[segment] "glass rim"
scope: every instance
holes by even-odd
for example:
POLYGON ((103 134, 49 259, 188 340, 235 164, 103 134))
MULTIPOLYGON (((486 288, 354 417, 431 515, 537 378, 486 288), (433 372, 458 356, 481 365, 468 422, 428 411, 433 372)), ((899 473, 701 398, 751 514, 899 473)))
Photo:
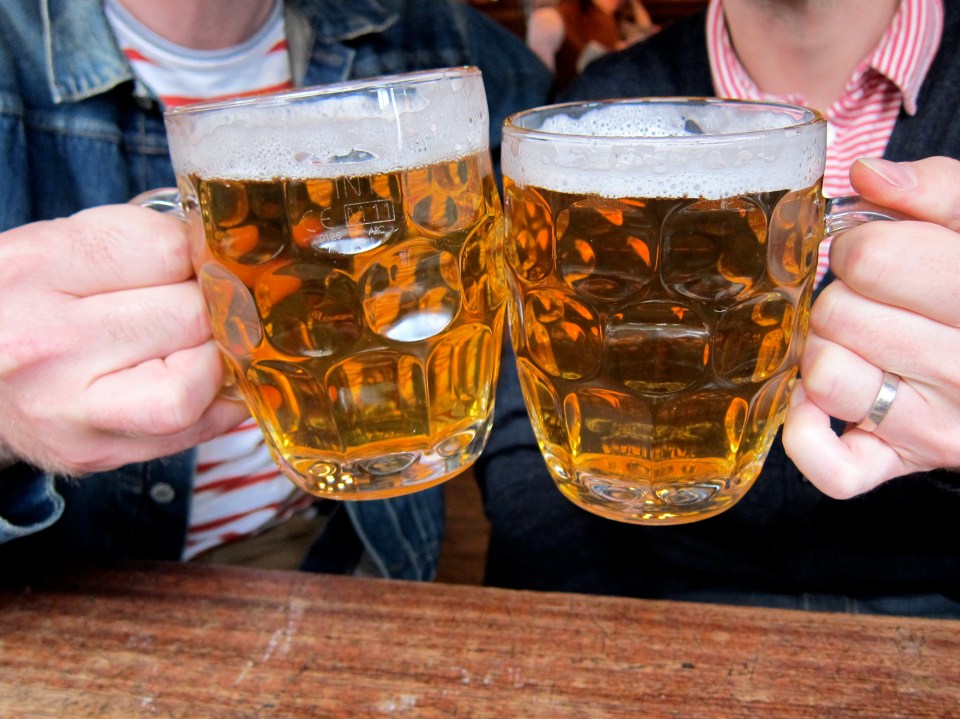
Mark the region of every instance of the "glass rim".
POLYGON ((813 127, 826 126, 827 122, 822 113, 814 108, 778 101, 733 99, 713 97, 652 96, 564 102, 526 109, 515 113, 506 118, 503 125, 503 131, 520 139, 543 140, 554 142, 576 143, 635 144, 639 142, 655 144, 701 144, 767 137, 772 133, 793 132, 813 127), (582 114, 604 107, 629 105, 645 106, 662 105, 685 106, 719 106, 765 109, 781 114, 796 116, 796 121, 779 127, 701 134, 673 134, 665 135, 582 133, 545 130, 535 127, 527 127, 521 124, 523 120, 537 116, 547 116, 572 111, 582 114))
POLYGON ((482 76, 480 69, 472 65, 464 65, 429 69, 360 78, 331 83, 298 88, 230 99, 202 101, 165 109, 164 114, 165 119, 171 119, 204 113, 247 107, 273 107, 317 98, 332 97, 355 93, 362 90, 373 90, 391 88, 400 88, 453 77, 461 77, 465 78, 482 76))

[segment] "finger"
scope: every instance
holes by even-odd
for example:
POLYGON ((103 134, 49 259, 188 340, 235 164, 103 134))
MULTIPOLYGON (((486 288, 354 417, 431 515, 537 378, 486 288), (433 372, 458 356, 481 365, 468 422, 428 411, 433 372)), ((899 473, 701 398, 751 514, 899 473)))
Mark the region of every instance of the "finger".
POLYGON ((193 280, 172 285, 139 288, 86 297, 68 305, 67 323, 72 327, 95 326, 89 333, 96 338, 102 351, 87 353, 88 373, 94 377, 135 366, 154 358, 165 358, 180 350, 198 346, 210 340, 212 335, 208 317, 199 288, 193 280))
POLYGON ((185 280, 193 274, 185 225, 177 219, 151 210, 130 205, 113 205, 82 211, 68 218, 34 223, 7 232, 3 243, 16 259, 7 261, 0 254, 0 265, 32 273, 33 280, 69 294, 84 296, 129 288, 173 283, 185 280))
POLYGON ((783 429, 782 440, 786 452, 806 478, 827 495, 839 499, 847 499, 868 491, 886 480, 914 471, 895 451, 879 437, 870 433, 857 430, 838 437, 831 428, 829 415, 808 397, 805 391, 805 378, 794 387, 783 429))
MULTIPOLYGON (((825 414, 848 423, 847 432, 868 433, 853 428, 867 416, 876 400, 883 381, 883 370, 845 347, 812 334, 801 361, 801 373, 804 396, 825 414)), ((927 445, 933 421, 924 421, 933 413, 924 393, 918 391, 913 380, 901 377, 894 401, 880 424, 871 433, 878 438, 889 442, 893 450, 905 457, 905 461, 919 461, 918 452, 927 445)))
POLYGON ((806 396, 831 417, 856 425, 866 415, 876 394, 882 371, 847 348, 822 338, 813 331, 807 339, 805 349, 801 358, 800 371, 806 396))
POLYGON ((832 242, 830 260, 832 271, 851 288, 862 295, 886 304, 908 309, 950 325, 960 326, 960 283, 956 282, 955 266, 960 265, 960 237, 954 232, 939 225, 908 221, 893 222, 880 221, 869 223, 839 234, 832 242))
POLYGON ((851 166, 850 178, 855 190, 866 199, 920 220, 932 222, 960 232, 960 162, 946 157, 933 157, 910 163, 895 163, 879 159, 860 159, 851 166))
POLYGON ((181 350, 163 359, 153 359, 136 366, 109 374, 98 379, 88 387, 82 398, 84 419, 100 431, 129 436, 154 436, 177 435, 197 424, 218 395, 225 379, 225 368, 215 343, 211 340, 197 347, 181 350))
POLYGON ((883 369, 901 377, 896 396, 885 417, 872 434, 886 441, 903 459, 904 463, 921 469, 944 466, 956 466, 960 461, 955 440, 960 422, 953 398, 960 389, 960 373, 952 362, 943 360, 960 352, 960 339, 955 329, 907 311, 880 305, 851 292, 842 282, 835 282, 823 292, 811 312, 811 330, 801 362, 801 373, 807 394, 825 413, 854 424, 861 421, 876 400, 883 380, 883 369), (932 348, 925 352, 916 348, 932 348))
POLYGON ((124 465, 172 455, 190 448, 227 432, 249 418, 249 413, 242 402, 218 398, 205 410, 194 424, 177 433, 166 435, 126 435, 103 434, 85 438, 82 442, 67 446, 62 444, 42 450, 43 461, 35 463, 54 473, 72 476, 77 476, 95 472, 111 470, 124 465))
POLYGON ((930 385, 952 382, 953 363, 943 361, 943 357, 954 357, 960 350, 960 335, 955 328, 901 308, 878 304, 852 291, 840 280, 825 288, 810 311, 810 334, 847 348, 875 367, 930 385), (918 348, 931 348, 931 352, 918 348))

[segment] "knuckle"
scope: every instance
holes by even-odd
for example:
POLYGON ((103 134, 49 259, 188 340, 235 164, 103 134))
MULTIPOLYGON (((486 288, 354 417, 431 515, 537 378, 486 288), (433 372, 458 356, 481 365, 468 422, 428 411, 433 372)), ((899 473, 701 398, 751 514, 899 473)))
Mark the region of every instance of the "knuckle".
POLYGON ((832 354, 828 346, 805 361, 803 371, 803 385, 808 396, 816 404, 822 406, 829 406, 831 400, 844 395, 846 389, 844 379, 836 369, 837 365, 831 358, 832 354))
POLYGON ((184 285, 185 296, 181 304, 184 315, 181 331, 186 341, 193 343, 200 343, 212 338, 212 330, 209 317, 199 286, 192 282, 184 285))
POLYGON ((20 334, 3 331, 0 335, 0 378, 10 380, 26 370, 35 369, 41 365, 50 357, 49 336, 43 333, 31 331, 26 331, 20 334))
POLYGON ((82 263, 91 267, 96 267, 101 274, 122 279, 127 273, 126 264, 130 253, 123 250, 134 242, 149 253, 149 261, 157 268, 157 275, 187 278, 192 274, 188 245, 181 222, 171 217, 166 217, 152 210, 130 205, 120 205, 85 210, 61 221, 68 224, 72 248, 82 263))
POLYGON ((943 156, 935 156, 920 161, 916 164, 929 168, 934 179, 930 184, 931 191, 929 197, 930 203, 936 208, 935 212, 946 227, 954 231, 960 231, 960 175, 957 160, 943 156))
POLYGON ((194 393, 183 382, 175 381, 167 384, 148 414, 146 420, 147 426, 153 435, 171 435, 183 433, 193 427, 199 420, 202 414, 202 408, 198 406, 194 393))
POLYGON ((832 328, 837 313, 842 291, 842 281, 838 280, 824 288, 820 295, 810 309, 809 323, 811 330, 822 333, 824 329, 832 328))
POLYGON ((844 477, 835 483, 827 485, 820 490, 835 500, 847 500, 852 499, 861 494, 859 478, 844 477))
POLYGON ((873 287, 882 286, 896 278, 898 253, 895 248, 903 246, 896 239, 903 230, 895 222, 885 221, 873 221, 864 226, 851 230, 849 235, 843 243, 843 249, 837 270, 847 285, 859 291, 873 287))

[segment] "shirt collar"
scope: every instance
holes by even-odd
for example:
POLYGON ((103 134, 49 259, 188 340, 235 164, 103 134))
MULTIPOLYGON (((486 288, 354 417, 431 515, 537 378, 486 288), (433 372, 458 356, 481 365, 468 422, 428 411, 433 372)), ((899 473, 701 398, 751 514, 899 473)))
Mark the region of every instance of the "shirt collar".
POLYGON ((920 88, 933 61, 942 37, 944 13, 942 0, 902 0, 900 8, 877 48, 867 61, 870 67, 886 77, 897 86, 903 97, 903 105, 907 113, 913 115, 917 110, 916 103, 920 88))
POLYGON ((120 52, 99 0, 41 0, 46 67, 51 94, 55 102, 76 101, 104 92, 121 83, 135 79, 129 65, 120 52))
MULTIPOLYGON (((54 102, 77 101, 103 93, 124 82, 134 80, 135 76, 118 46, 103 10, 102 0, 41 0, 41 11, 44 31, 45 55, 49 83, 54 102)), ((396 12, 389 10, 378 0, 351 0, 348 4, 337 0, 287 0, 288 5, 298 10, 313 26, 316 40, 320 43, 335 44, 371 33, 383 31, 398 20, 396 12)))
POLYGON ((318 40, 324 43, 339 43, 373 33, 382 32, 396 23, 399 17, 397 12, 386 8, 380 0, 351 0, 347 3, 340 0, 287 0, 288 4, 295 7, 309 19, 316 30, 318 40))
MULTIPOLYGON (((855 73, 858 78, 870 68, 892 82, 900 92, 904 110, 909 114, 915 114, 918 93, 940 44, 943 27, 943 0, 902 0, 900 7, 877 47, 855 73)), ((779 99, 789 102, 802 103, 802 99, 794 96, 772 96, 761 93, 737 57, 724 20, 722 0, 711 0, 707 16, 707 45, 714 88, 718 96, 762 99, 779 99)))

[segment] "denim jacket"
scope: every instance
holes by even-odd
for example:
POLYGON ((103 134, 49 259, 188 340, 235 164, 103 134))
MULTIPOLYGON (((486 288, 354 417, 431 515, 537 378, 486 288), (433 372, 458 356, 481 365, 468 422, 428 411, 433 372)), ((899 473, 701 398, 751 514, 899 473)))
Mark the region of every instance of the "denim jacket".
MULTIPOLYGON (((28 3, 18 0, 0 0, 0 167, 0 231, 37 220, 66 216, 86 207, 125 202, 142 191, 174 184, 160 106, 136 80, 117 46, 99 0, 51 0, 28 3)), ((544 102, 551 82, 550 75, 516 37, 458 0, 351 0, 286 0, 285 21, 295 82, 302 86, 443 66, 476 65, 483 71, 491 118, 491 139, 496 160, 502 122, 508 113, 544 102)), ((184 543, 194 462, 193 451, 68 481, 19 464, 0 473, 0 568, 14 563, 40 565, 51 560, 128 558, 179 559, 184 543)), ((443 524, 442 491, 437 489, 391 500, 345 504, 359 536, 386 577, 420 579, 434 576, 443 524)))

